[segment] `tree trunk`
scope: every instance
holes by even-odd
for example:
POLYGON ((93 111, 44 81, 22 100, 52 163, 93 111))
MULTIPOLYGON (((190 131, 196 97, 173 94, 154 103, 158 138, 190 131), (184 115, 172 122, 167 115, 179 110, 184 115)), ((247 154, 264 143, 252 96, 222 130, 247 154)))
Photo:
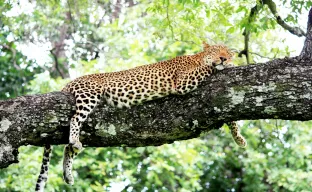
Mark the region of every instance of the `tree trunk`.
MULTIPOLYGON (((303 53, 310 54, 311 47, 305 45, 301 57, 278 59, 262 64, 258 64, 229 68, 217 72, 208 79, 195 91, 183 96, 173 95, 137 106, 134 106, 130 109, 118 109, 110 107, 102 101, 84 124, 80 135, 81 141, 85 146, 99 147, 116 146, 136 146, 159 145, 179 140, 194 138, 207 131, 221 127, 223 123, 235 120, 259 119, 312 120, 312 64, 311 57, 306 57, 303 53)), ((17 147, 28 144, 41 146, 45 143, 58 144, 68 144, 69 128, 69 121, 75 110, 74 98, 70 93, 54 92, 46 94, 19 97, 15 99, 0 101, 0 168, 6 167, 12 163, 17 162, 17 147)), ((312 40, 307 38, 306 43, 312 40)), ((312 29, 307 31, 312 34, 312 29)), ((307 37, 312 35, 307 33, 307 37)))

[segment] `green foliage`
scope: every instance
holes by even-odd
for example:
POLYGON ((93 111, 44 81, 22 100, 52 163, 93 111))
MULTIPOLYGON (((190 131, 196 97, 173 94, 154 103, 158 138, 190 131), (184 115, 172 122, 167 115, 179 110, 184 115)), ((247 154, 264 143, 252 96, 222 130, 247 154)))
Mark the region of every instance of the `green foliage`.
POLYGON ((0 33, 0 99, 3 99, 11 97, 13 98, 26 93, 30 90, 26 88, 26 84, 33 79, 34 79, 33 75, 36 73, 42 72, 42 69, 38 66, 37 66, 35 62, 26 58, 20 51, 16 50, 16 45, 12 42, 8 42, 6 39, 8 33, 0 33))
MULTIPOLYGON (((0 2, 1 15, 0 44, 0 98, 17 96, 26 93, 43 93, 60 90, 69 79, 55 78, 51 71, 54 66, 51 60, 38 64, 24 55, 20 45, 28 45, 28 43, 51 45, 59 40, 62 27, 67 27, 65 44, 66 58, 59 58, 66 60, 70 64, 69 73, 72 78, 91 73, 116 71, 196 52, 201 49, 201 41, 206 40, 210 43, 223 43, 239 51, 243 49, 244 44, 242 34, 245 29, 251 30, 250 47, 251 54, 251 60, 261 62, 278 57, 289 56, 296 48, 287 46, 287 36, 280 36, 282 31, 267 7, 262 8, 250 24, 249 17, 250 9, 260 2, 252 0, 242 1, 215 0, 211 1, 187 0, 169 1, 171 0, 155 1, 140 0, 135 4, 115 4, 108 0, 96 1, 52 1, 22 2, 12 1, 8 3, 0 2), (12 65, 15 61, 23 70, 18 70, 12 65), (18 11, 23 7, 30 7, 28 11, 18 11)), ((74 167, 75 186, 66 186, 62 180, 62 146, 54 147, 50 169, 47 191, 180 191, 310 191, 312 184, 311 122, 302 123, 290 121, 263 120, 261 121, 245 121, 240 123, 248 142, 247 149, 240 149, 234 144, 227 129, 213 131, 199 138, 156 147, 129 148, 125 147, 107 148, 87 148, 76 158, 74 167)), ((0 191, 32 191, 40 168, 42 153, 42 148, 27 146, 19 148, 19 163, 0 171, 0 191)), ((278 3, 285 14, 285 21, 297 26, 300 13, 312 6, 310 1, 294 1, 285 0, 278 3)), ((237 66, 245 63, 245 58, 238 58, 234 61, 237 66)))

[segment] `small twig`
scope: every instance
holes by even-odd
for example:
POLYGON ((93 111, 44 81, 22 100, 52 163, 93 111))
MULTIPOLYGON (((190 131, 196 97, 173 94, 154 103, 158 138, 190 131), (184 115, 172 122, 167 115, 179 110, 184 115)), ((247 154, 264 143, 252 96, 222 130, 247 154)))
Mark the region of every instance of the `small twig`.
POLYGON ((11 60, 13 64, 14 68, 18 69, 16 70, 21 70, 20 65, 19 67, 16 63, 16 50, 5 44, 1 44, 2 47, 12 52, 12 59, 11 60))
POLYGON ((193 44, 199 47, 203 47, 201 46, 203 45, 195 43, 194 41, 190 41, 182 40, 175 38, 174 40, 177 42, 181 42, 189 44, 193 44))
POLYGON ((57 56, 53 51, 56 49, 54 48, 50 50, 50 52, 53 57, 55 65, 54 66, 55 68, 62 78, 63 79, 66 77, 64 75, 59 68, 59 62, 57 56))
MULTIPOLYGON (((243 50, 239 52, 238 56, 241 57, 243 56, 241 55, 245 55, 246 57, 247 64, 250 64, 249 51, 249 44, 250 30, 246 26, 245 29, 243 33, 244 37, 244 48, 243 50)), ((251 9, 250 14, 248 19, 248 23, 249 25, 254 21, 255 17, 259 12, 262 7, 262 4, 258 4, 252 8, 251 9)))
MULTIPOLYGON (((68 8, 68 12, 66 12, 66 20, 69 20, 73 28, 73 32, 76 32, 76 27, 74 22, 73 21, 73 15, 71 9, 71 7, 69 1, 67 1, 68 8)), ((78 18, 80 18, 79 16, 78 18)))
POLYGON ((173 26, 171 25, 171 21, 169 15, 169 4, 170 6, 169 0, 167 0, 166 13, 166 18, 168 21, 169 27, 170 29, 172 34, 172 38, 174 39, 174 35, 173 26))
POLYGON ((270 59, 270 60, 274 58, 264 56, 259 54, 260 53, 252 52, 249 51, 250 54, 256 55, 262 58, 270 59))
POLYGON ((96 49, 97 51, 101 51, 101 50, 98 46, 98 45, 90 41, 87 41, 83 43, 79 42, 76 42, 73 38, 73 42, 74 41, 76 45, 89 45, 87 44, 92 45, 92 47, 96 49))
POLYGON ((250 32, 248 29, 244 35, 244 48, 245 52, 244 53, 246 57, 246 60, 247 64, 250 64, 249 51, 249 42, 250 32))
POLYGON ((80 42, 76 42, 76 41, 73 35, 71 33, 70 35, 71 39, 73 40, 74 44, 78 46, 81 45, 92 45, 90 46, 84 46, 86 47, 81 46, 81 47, 86 48, 90 48, 92 53, 93 50, 95 52, 95 56, 92 58, 95 59, 99 57, 99 53, 103 50, 99 48, 97 44, 91 41, 88 41, 88 40, 85 42, 84 43, 80 42))

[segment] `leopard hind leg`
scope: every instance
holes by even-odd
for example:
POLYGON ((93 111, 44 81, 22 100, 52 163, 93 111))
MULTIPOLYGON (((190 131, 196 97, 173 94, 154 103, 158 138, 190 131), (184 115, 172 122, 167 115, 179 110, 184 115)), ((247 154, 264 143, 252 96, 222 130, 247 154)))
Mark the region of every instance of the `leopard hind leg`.
POLYGON ((45 187, 46 182, 48 178, 48 174, 50 158, 52 150, 52 146, 50 144, 46 144, 44 148, 43 157, 42 161, 41 170, 37 180, 35 191, 38 192, 43 192, 45 187))
POLYGON ((247 146, 247 142, 245 138, 241 135, 240 130, 236 122, 234 121, 228 123, 227 124, 229 127, 230 128, 232 137, 236 144, 241 147, 244 148, 247 146))
POLYGON ((80 141, 79 142, 79 137, 80 129, 85 121, 101 99, 101 93, 100 89, 97 89, 97 91, 85 91, 81 93, 77 93, 75 94, 76 100, 76 111, 75 115, 71 118, 70 124, 70 128, 69 145, 66 145, 64 149, 63 166, 63 175, 64 181, 68 184, 72 185, 74 183, 74 179, 72 175, 72 169, 74 156, 75 156, 81 151, 82 147, 82 145, 80 141))
POLYGON ((90 113, 91 113, 98 103, 101 97, 100 90, 99 92, 89 91, 83 91, 85 92, 75 94, 76 100, 76 111, 75 115, 71 118, 70 125, 70 129, 69 144, 73 146, 73 151, 78 152, 82 149, 82 145, 79 139, 80 128, 81 128, 83 123, 88 117, 90 113))

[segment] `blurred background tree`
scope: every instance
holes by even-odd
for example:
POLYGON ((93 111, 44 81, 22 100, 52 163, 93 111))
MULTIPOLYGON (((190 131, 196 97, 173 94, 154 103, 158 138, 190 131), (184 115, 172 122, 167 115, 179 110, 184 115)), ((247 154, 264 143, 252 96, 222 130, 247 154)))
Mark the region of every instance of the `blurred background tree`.
MULTIPOLYGON (((173 0, 154 1, 142 0, 107 0, 89 1, 85 0, 47 1, 12 1, 0 1, 0 99, 14 98, 19 95, 41 93, 60 90, 69 80, 85 74, 116 71, 172 58, 178 55, 192 54, 200 50, 202 39, 212 44, 222 43, 236 49, 240 54, 234 61, 236 65, 264 62, 275 58, 298 55, 303 45, 302 34, 294 34, 277 20, 277 12, 283 22, 290 26, 305 29, 307 18, 307 11, 312 5, 310 1, 297 1, 285 0, 281 1, 259 0, 236 1, 230 0, 173 0)), ((312 142, 311 122, 304 122, 269 120, 239 122, 250 145, 245 149, 241 149, 234 144, 227 129, 213 131, 199 138, 156 147, 130 148, 126 147, 110 148, 86 148, 75 160, 75 186, 66 186, 62 180, 62 146, 55 147, 51 163, 47 191, 196 191, 312 191, 312 142)), ((33 191, 40 167, 42 155, 42 148, 27 146, 20 148, 19 163, 0 170, 0 191, 33 191)))

